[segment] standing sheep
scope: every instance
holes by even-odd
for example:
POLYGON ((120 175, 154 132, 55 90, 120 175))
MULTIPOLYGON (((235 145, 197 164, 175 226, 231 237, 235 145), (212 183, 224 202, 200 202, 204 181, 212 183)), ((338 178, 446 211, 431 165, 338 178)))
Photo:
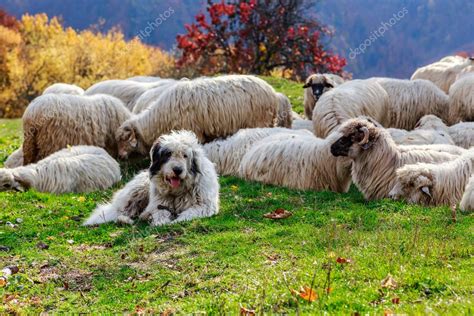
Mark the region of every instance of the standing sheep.
POLYGON ((450 101, 449 112, 449 117, 448 121, 451 125, 463 121, 474 121, 474 72, 464 76, 458 80, 450 87, 449 92, 450 101))
POLYGON ((327 190, 338 192, 347 192, 351 182, 351 160, 345 157, 336 158, 331 155, 330 148, 332 141, 340 135, 336 132, 324 140, 311 136, 281 135, 271 136, 253 145, 249 152, 244 156, 240 165, 239 175, 244 179, 297 189, 322 191, 327 190))
POLYGON ((55 83, 44 90, 42 94, 44 95, 47 94, 60 94, 58 93, 77 95, 83 95, 84 91, 81 87, 74 85, 62 83, 55 83))
POLYGON ((149 82, 142 82, 127 80, 107 80, 95 84, 87 89, 84 94, 89 95, 104 94, 113 96, 121 100, 128 109, 132 111, 138 99, 144 92, 157 86, 161 85, 161 80, 157 81, 149 82))
POLYGON ((468 58, 457 56, 448 56, 439 61, 417 69, 413 75, 412 74, 411 80, 420 79, 424 79, 428 80, 432 82, 447 94, 451 86, 456 80, 456 76, 466 68, 474 64, 474 61, 468 58))
POLYGON ((89 146, 76 146, 59 151, 36 163, 11 169, 0 169, 0 191, 10 190, 23 191, 32 188, 40 192, 46 192, 55 194, 70 193, 85 193, 97 190, 104 190, 121 180, 120 165, 101 148, 89 146))
POLYGON ((288 137, 295 135, 299 137, 306 136, 312 136, 312 134, 306 131, 296 131, 284 128, 250 128, 248 129, 242 129, 233 135, 225 139, 218 139, 208 143, 203 146, 206 155, 216 166, 217 173, 221 175, 229 175, 238 176, 239 167, 243 157, 255 143, 273 135, 284 135, 288 137))
POLYGON ((121 149, 121 156, 125 157, 132 152, 138 152, 145 156, 155 140, 161 135, 174 130, 183 129, 193 131, 202 143, 221 137, 231 135, 243 128, 262 127, 272 127, 276 123, 279 104, 278 98, 273 88, 264 81, 254 76, 238 75, 231 75, 212 78, 200 78, 188 81, 181 81, 163 94, 148 110, 137 115, 124 122, 117 132, 117 140, 121 149))
POLYGON ((458 156, 442 152, 431 150, 402 150, 395 144, 387 131, 382 128, 377 127, 372 123, 364 119, 357 118, 346 121, 341 127, 339 131, 342 136, 332 144, 330 149, 332 154, 337 157, 348 157, 352 159, 352 180, 367 200, 386 198, 396 182, 396 170, 404 165, 419 162, 430 162, 434 163, 455 160, 458 156))
POLYGON ((174 80, 162 80, 162 84, 145 92, 140 96, 136 102, 135 106, 133 108, 133 114, 138 114, 150 107, 153 103, 157 101, 160 96, 166 91, 175 85, 176 81, 174 80))
POLYGON ((48 94, 36 98, 27 108, 23 116, 24 142, 23 141, 24 165, 36 162, 69 145, 92 145, 106 149, 112 156, 116 157, 118 153, 117 144, 115 140, 115 133, 122 123, 130 118, 131 114, 121 101, 113 97, 105 95, 83 96, 60 94, 48 94))
POLYGON ((433 130, 444 133, 449 134, 455 145, 464 148, 468 149, 474 146, 474 122, 462 122, 448 127, 441 119, 433 115, 427 115, 422 117, 417 124, 416 130, 433 130))
POLYGON ((363 115, 368 116, 374 119, 384 126, 388 127, 390 122, 390 114, 388 110, 388 94, 378 82, 371 80, 355 80, 346 82, 331 90, 323 94, 317 103, 314 109, 312 118, 315 134, 318 137, 324 138, 328 135, 338 126, 346 120, 363 115))
POLYGON ((339 85, 344 83, 344 79, 337 75, 333 74, 311 74, 306 80, 303 86, 304 90, 304 104, 305 114, 307 119, 311 120, 314 107, 317 101, 318 101, 322 94, 339 85))

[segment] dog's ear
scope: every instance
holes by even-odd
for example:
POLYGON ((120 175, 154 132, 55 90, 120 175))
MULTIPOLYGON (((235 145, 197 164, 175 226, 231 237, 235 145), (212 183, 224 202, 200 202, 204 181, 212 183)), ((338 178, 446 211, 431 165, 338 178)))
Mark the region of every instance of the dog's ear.
POLYGON ((200 155, 197 151, 193 151, 193 157, 191 165, 191 169, 190 170, 193 175, 198 175, 196 174, 201 173, 200 162, 199 164, 200 159, 199 155, 200 155))
POLYGON ((170 150, 166 148, 161 146, 159 143, 155 143, 152 148, 150 153, 151 159, 151 165, 149 171, 152 176, 158 173, 163 165, 168 161, 171 156, 171 152, 170 150))

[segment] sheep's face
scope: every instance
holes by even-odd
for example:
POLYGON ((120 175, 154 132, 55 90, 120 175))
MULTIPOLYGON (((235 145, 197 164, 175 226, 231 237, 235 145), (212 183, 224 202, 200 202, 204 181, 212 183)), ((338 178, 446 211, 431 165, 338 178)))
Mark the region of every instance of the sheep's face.
POLYGON ((19 191, 24 191, 24 189, 22 185, 16 181, 13 174, 9 170, 5 169, 0 169, 0 191, 8 191, 12 190, 19 191))
POLYGON ((397 175, 396 182, 393 188, 389 193, 389 197, 395 200, 405 199, 408 203, 429 205, 432 201, 433 187, 433 178, 428 169, 425 169, 418 165, 409 165, 411 166, 406 166, 397 170, 397 175))
POLYGON ((377 131, 375 125, 366 120, 353 119, 343 124, 338 130, 343 135, 332 144, 330 149, 333 156, 346 156, 355 159, 362 153, 370 149, 377 139, 377 131))
POLYGON ((186 190, 194 184, 196 175, 199 171, 198 164, 198 155, 191 147, 184 143, 174 142, 168 142, 164 144, 156 143, 151 150, 150 154, 152 162, 149 170, 150 172, 151 181, 161 190, 173 194, 186 190))
POLYGON ((116 139, 118 147, 118 154, 121 159, 126 159, 131 153, 139 151, 139 146, 138 141, 137 134, 135 130, 130 124, 125 123, 116 131, 116 139))
POLYGON ((303 84, 303 88, 311 88, 311 91, 315 101, 318 101, 322 94, 333 88, 334 88, 334 84, 331 80, 324 76, 310 75, 312 76, 308 77, 304 85, 303 84))

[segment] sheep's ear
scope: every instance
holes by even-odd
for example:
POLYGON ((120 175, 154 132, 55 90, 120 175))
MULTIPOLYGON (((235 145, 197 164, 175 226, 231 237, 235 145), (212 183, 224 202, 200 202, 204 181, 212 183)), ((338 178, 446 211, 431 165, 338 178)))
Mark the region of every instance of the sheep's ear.
POLYGON ((311 84, 310 82, 306 82, 303 86, 303 88, 308 88, 312 85, 311 84))
POLYGON ((25 182, 21 181, 17 179, 15 179, 13 183, 13 184, 12 188, 16 191, 21 192, 25 192, 29 187, 29 185, 25 182))
POLYGON ((421 191, 425 194, 429 196, 431 198, 432 198, 431 191, 430 193, 430 188, 427 186, 423 186, 422 188, 421 186, 421 191))

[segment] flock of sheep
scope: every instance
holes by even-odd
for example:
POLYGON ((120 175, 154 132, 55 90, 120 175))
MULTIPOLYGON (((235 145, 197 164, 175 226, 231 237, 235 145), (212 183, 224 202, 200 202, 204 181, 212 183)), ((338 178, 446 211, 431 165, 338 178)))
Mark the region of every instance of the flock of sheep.
POLYGON ((468 149, 474 146, 474 59, 450 56, 417 70, 410 80, 383 78, 344 81, 341 77, 329 74, 315 74, 308 77, 304 85, 304 104, 306 119, 293 112, 290 100, 261 79, 250 75, 229 75, 176 80, 153 77, 135 77, 124 80, 111 80, 100 82, 85 90, 69 84, 54 84, 48 88, 28 106, 23 116, 24 141, 22 146, 9 157, 0 173, 0 190, 14 189, 20 191, 30 188, 50 193, 85 192, 107 189, 120 180, 120 167, 114 158, 126 159, 132 155, 147 156, 155 141, 161 136, 176 130, 188 130, 194 133, 219 175, 231 175, 254 181, 304 190, 329 190, 337 192, 347 192, 351 183, 355 184, 367 200, 386 198, 404 199, 411 203, 455 206, 459 204, 462 210, 474 210, 474 150, 468 149))

